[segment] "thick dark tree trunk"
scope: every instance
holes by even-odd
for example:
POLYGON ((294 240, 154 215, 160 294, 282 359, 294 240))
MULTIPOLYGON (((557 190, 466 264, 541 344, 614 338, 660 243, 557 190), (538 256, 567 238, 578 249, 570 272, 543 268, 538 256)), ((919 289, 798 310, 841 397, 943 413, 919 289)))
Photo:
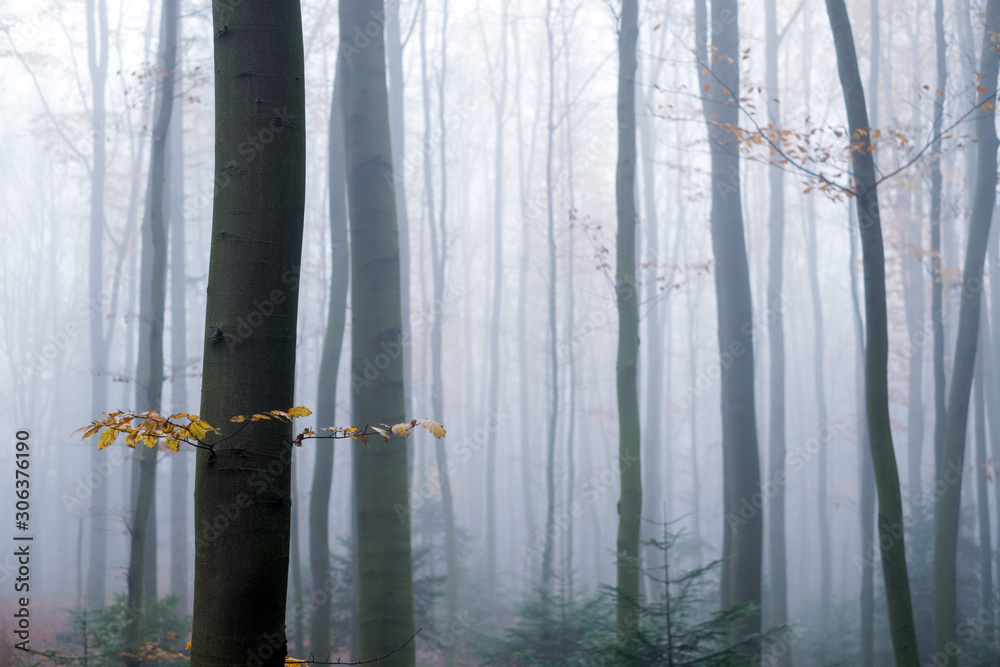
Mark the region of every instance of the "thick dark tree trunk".
POLYGON ((286 654, 285 623, 290 529, 291 426, 277 421, 259 422, 220 442, 234 430, 230 417, 293 406, 297 306, 305 189, 305 95, 301 13, 298 0, 243 4, 235 10, 226 0, 214 1, 216 132, 216 178, 206 320, 201 418, 222 431, 209 437, 215 450, 198 452, 195 485, 195 596, 191 657, 193 667, 245 665, 252 656, 264 667, 283 665, 286 654), (248 132, 263 146, 246 151, 248 132))

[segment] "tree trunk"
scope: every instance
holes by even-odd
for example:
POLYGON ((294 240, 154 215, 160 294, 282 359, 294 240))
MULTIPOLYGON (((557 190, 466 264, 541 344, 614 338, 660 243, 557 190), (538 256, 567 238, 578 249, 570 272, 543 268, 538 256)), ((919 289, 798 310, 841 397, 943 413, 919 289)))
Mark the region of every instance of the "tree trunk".
MULTIPOLYGON (((402 352, 401 286, 399 248, 394 195, 384 175, 393 173, 391 152, 383 34, 381 30, 362 45, 355 43, 373 16, 382 16, 382 0, 360 0, 339 5, 344 86, 344 129, 352 259, 351 267, 353 411, 355 424, 397 423, 405 419, 402 352), (388 357, 388 364, 373 380, 365 377, 366 364, 388 357)), ((395 437, 387 443, 370 439, 368 447, 355 447, 353 468, 356 499, 359 655, 367 659, 406 646, 382 662, 389 667, 415 663, 414 643, 407 643, 414 633, 412 570, 410 535, 407 451, 405 442, 395 437)))
POLYGON ((290 599, 285 604, 290 606, 292 611, 291 626, 292 631, 291 642, 296 652, 301 652, 303 648, 304 632, 303 609, 302 574, 300 547, 300 514, 297 505, 299 501, 299 474, 296 468, 297 460, 293 460, 291 466, 291 474, 290 487, 292 491, 292 509, 290 519, 290 547, 289 551, 291 583, 290 599))
MULTIPOLYGON (((146 210, 142 227, 142 259, 140 271, 139 340, 135 399, 137 412, 160 411, 164 376, 163 329, 165 310, 167 271, 167 240, 165 220, 165 190, 167 186, 166 154, 174 92, 174 75, 176 66, 178 5, 176 0, 164 0, 162 7, 159 67, 163 73, 154 116, 146 210)), ((126 659, 126 663, 138 666, 141 662, 135 653, 139 650, 142 619, 148 603, 156 598, 156 577, 148 577, 148 568, 155 574, 155 561, 150 569, 146 557, 156 555, 156 543, 147 541, 148 524, 156 492, 156 447, 141 453, 139 483, 130 526, 130 554, 128 574, 128 597, 129 619, 125 629, 124 645, 132 656, 126 659)))
MULTIPOLYGON (((759 490, 760 480, 754 392, 754 369, 752 329, 746 325, 753 321, 749 273, 744 236, 738 152, 734 150, 737 140, 728 128, 739 126, 738 109, 732 97, 739 89, 739 62, 738 6, 736 0, 713 0, 710 22, 723 28, 713 31, 712 87, 708 95, 709 128, 712 182, 711 229, 715 266, 714 270, 718 316, 718 339, 720 359, 731 363, 722 363, 722 413, 724 472, 727 500, 724 506, 730 549, 728 555, 728 592, 722 599, 727 605, 760 604, 763 530, 763 515, 756 511, 746 518, 735 515, 743 503, 748 503, 759 490)), ((755 610, 744 619, 739 630, 741 637, 760 631, 760 612, 755 610)))
MULTIPOLYGON (((190 409, 187 388, 187 324, 184 183, 183 105, 179 104, 172 111, 168 140, 167 157, 170 168, 169 178, 170 204, 167 212, 171 255, 170 275, 171 311, 171 363, 172 401, 175 413, 190 409)), ((175 610, 181 619, 189 614, 189 589, 190 573, 189 564, 190 542, 188 537, 191 523, 190 503, 189 465, 193 452, 184 450, 173 456, 171 465, 170 594, 178 597, 175 610)), ((177 21, 177 42, 181 41, 181 21, 177 21)))
MULTIPOLYGON (((942 156, 941 139, 944 110, 944 97, 935 94, 931 157, 930 227, 931 237, 932 297, 931 303, 933 336, 934 414, 934 457, 936 470, 941 468, 946 416, 946 387, 944 355, 945 341, 943 306, 943 282, 941 236, 942 192, 942 175, 940 161, 942 156)), ((946 45, 944 23, 943 0, 935 0, 935 29, 937 72, 936 91, 945 92, 947 83, 946 45)))
POLYGON ((877 490, 879 544, 887 546, 881 552, 890 627, 895 658, 898 665, 915 666, 919 663, 905 556, 903 512, 898 473, 891 435, 888 396, 888 342, 884 253, 873 154, 870 149, 869 124, 863 86, 858 68, 853 36, 844 0, 825 0, 835 44, 839 73, 852 141, 852 159, 855 184, 855 198, 861 234, 865 288, 865 308, 866 330, 865 388, 869 441, 877 490))
MULTIPOLYGON (((201 417, 227 436, 237 430, 229 422, 231 417, 290 407, 293 401, 297 306, 305 189, 304 71, 300 5, 296 0, 246 4, 234 12, 226 1, 214 1, 216 132, 216 178, 206 320, 201 417), (248 131, 256 144, 247 146, 248 131)), ((282 665, 286 656, 285 621, 290 528, 291 425, 274 421, 258 422, 223 441, 211 435, 214 451, 198 450, 195 483, 195 595, 191 659, 194 667, 246 664, 252 655, 263 667, 282 665)))
POLYGON ((554 229, 553 173, 555 81, 555 53, 553 27, 552 2, 547 0, 545 21, 548 49, 548 103, 547 130, 546 175, 548 275, 547 291, 549 387, 549 405, 546 426, 546 512, 542 566, 542 587, 546 597, 551 592, 554 573, 553 561, 555 528, 554 524, 555 510, 555 448, 559 406, 556 299, 557 268, 554 229))
MULTIPOLYGON (((105 96, 108 62, 108 24, 106 0, 96 0, 96 13, 94 0, 86 0, 88 64, 92 87, 91 134, 93 146, 93 158, 90 171, 91 183, 89 241, 88 294, 91 303, 99 303, 103 286, 103 240, 105 225, 104 196, 106 169, 105 96)), ((98 484, 93 491, 90 518, 89 558, 86 591, 86 604, 88 608, 99 608, 105 605, 105 585, 107 574, 107 484, 98 484)), ((91 365, 91 414, 97 415, 107 410, 107 349, 103 327, 105 321, 100 317, 92 317, 89 322, 91 365)), ((104 454, 93 448, 91 455, 91 467, 96 469, 106 461, 104 454)))
POLYGON ((638 325, 638 295, 636 285, 635 237, 636 225, 635 194, 636 150, 635 84, 638 29, 638 0, 623 0, 619 35, 618 118, 618 155, 616 175, 617 241, 616 291, 619 320, 617 359, 617 397, 619 430, 620 500, 618 505, 616 626, 618 633, 635 632, 639 626, 639 543, 642 508, 642 485, 640 455, 640 420, 638 403, 637 362, 639 344, 638 325))
POLYGON ((1000 30, 1000 0, 988 0, 986 7, 985 34, 981 55, 981 76, 978 103, 980 108, 975 111, 977 154, 977 175, 961 289, 961 298, 953 369, 947 407, 944 446, 940 467, 936 470, 938 486, 944 484, 944 491, 939 497, 935 509, 934 581, 934 652, 944 657, 947 665, 958 664, 947 650, 956 640, 957 607, 956 594, 956 558, 961 490, 970 394, 979 334, 983 273, 996 192, 997 140, 995 125, 995 102, 1000 58, 993 38, 1000 30))
MULTIPOLYGON (((507 46, 507 30, 509 2, 504 1, 501 20, 500 92, 494 99, 495 125, 493 255, 493 275, 489 353, 490 372, 488 394, 488 415, 497 415, 499 410, 500 364, 500 335, 503 289, 503 222, 504 114, 506 110, 508 53, 507 46)), ((496 505, 496 465, 497 429, 489 429, 486 451, 487 456, 486 473, 486 540, 487 598, 491 603, 495 601, 497 568, 496 505)))
MULTIPOLYGON (((986 452, 987 429, 985 403, 985 355, 981 353, 976 356, 975 367, 975 445, 974 472, 976 483, 978 523, 979 528, 981 609, 988 614, 989 620, 983 629, 984 639, 989 646, 994 646, 994 611, 991 605, 993 593, 993 571, 988 482, 989 466, 986 452)), ((985 316, 980 321, 980 351, 988 345, 988 330, 985 316)))
MULTIPOLYGON (((344 168, 343 84, 338 54, 330 111, 328 138, 328 175, 330 232, 332 255, 332 268, 329 309, 320 368, 317 398, 317 423, 320 427, 336 424, 337 375, 340 363, 345 328, 349 271, 349 254, 347 224, 347 205, 344 168)), ((331 597, 332 589, 329 542, 329 507, 334 465, 334 446, 319 445, 316 452, 309 512, 309 551, 314 595, 318 595, 310 621, 310 650, 319 660, 330 653, 331 597)))
POLYGON ((854 223, 856 217, 852 210, 850 230, 850 255, 849 268, 851 275, 851 292, 856 343, 855 366, 855 386, 858 444, 860 503, 861 548, 860 635, 860 667, 874 667, 874 559, 867 558, 867 548, 875 549, 875 483, 873 466, 869 446, 865 400, 865 332, 862 318, 856 269, 857 257, 854 223))
MULTIPOLYGON (((767 305, 770 324, 768 329, 771 369, 769 381, 770 400, 769 479, 776 482, 776 491, 770 500, 769 549, 771 593, 771 625, 780 626, 788 622, 787 568, 785 526, 785 478, 786 437, 785 408, 785 365, 782 296, 785 210, 784 172, 776 166, 768 171, 770 197, 767 305)), ((766 81, 768 120, 771 131, 777 133, 781 127, 778 63, 779 40, 777 26, 776 0, 766 0, 766 81)), ((815 229, 813 225, 810 237, 810 268, 811 284, 815 283, 815 229)), ((789 667, 792 663, 792 651, 789 645, 778 660, 781 667, 789 667)), ((817 331, 817 349, 821 350, 821 332, 817 331)), ((821 351, 816 355, 821 364, 822 356, 821 351)), ((822 381, 817 379, 817 387, 822 387, 822 381)), ((820 494, 820 502, 824 502, 824 494, 820 494)), ((824 599, 824 609, 829 608, 824 599)), ((813 309, 820 308, 817 302, 813 309)), ((825 455, 825 445, 821 451, 825 455)))
MULTIPOLYGON (((403 63, 403 51, 400 33, 400 18, 401 0, 391 0, 385 15, 385 24, 390 125, 393 161, 395 168, 393 175, 393 190, 397 213, 397 225, 400 245, 401 309, 403 328, 404 386, 404 399, 408 414, 412 405, 411 388, 412 342, 410 324, 410 274, 411 256, 409 236, 409 224, 406 193, 405 142, 405 117, 403 63)), ((408 440, 408 461, 412 469, 412 442, 408 440)))

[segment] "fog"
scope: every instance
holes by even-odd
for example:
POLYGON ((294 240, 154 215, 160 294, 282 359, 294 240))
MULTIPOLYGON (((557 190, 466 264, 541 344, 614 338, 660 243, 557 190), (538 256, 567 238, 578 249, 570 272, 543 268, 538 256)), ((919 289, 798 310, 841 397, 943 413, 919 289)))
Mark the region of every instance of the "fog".
POLYGON ((846 2, 863 95, 830 28, 838 0, 637 2, 637 39, 626 25, 636 0, 416 0, 301 3, 301 58, 296 65, 297 2, 141 2, 3 3, 0 187, 0 425, 6 548, 0 549, 0 664, 283 664, 284 659, 429 664, 989 665, 1000 661, 997 620, 1000 426, 1000 244, 995 223, 997 54, 988 37, 1000 29, 1000 1, 846 2), (127 447, 125 431, 107 448, 75 431, 114 411, 198 415, 221 431, 192 439, 205 445, 238 427, 228 417, 307 406, 285 434, 255 423, 221 449, 127 447), (355 426, 369 439, 290 439, 308 429, 355 426), (364 429, 421 420, 406 441, 364 429), (621 80, 631 34, 637 68, 621 80), (853 101, 867 113, 863 132, 847 110, 853 101), (176 15, 176 55, 162 17, 176 15), (142 568, 136 561, 137 528, 146 533, 142 568))

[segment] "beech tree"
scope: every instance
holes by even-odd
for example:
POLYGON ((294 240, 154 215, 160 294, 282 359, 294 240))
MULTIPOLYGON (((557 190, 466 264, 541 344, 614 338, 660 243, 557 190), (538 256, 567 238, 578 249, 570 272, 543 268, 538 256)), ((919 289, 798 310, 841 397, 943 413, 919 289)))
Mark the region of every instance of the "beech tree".
MULTIPOLYGON (((216 173, 206 315, 201 417, 211 425, 226 425, 232 417, 292 406, 299 276, 305 188, 304 69, 301 13, 298 0, 236 4, 226 0, 213 1, 214 25, 216 173), (248 153, 237 149, 251 138, 257 147, 248 153)), ((198 452, 195 482, 195 587, 191 663, 196 666, 245 664, 251 655, 267 666, 283 664, 286 654, 285 621, 290 529, 291 426, 272 419, 259 422, 198 452)))
MULTIPOLYGON (((395 198, 388 178, 393 172, 390 139, 383 30, 379 30, 367 45, 353 43, 371 21, 385 20, 382 0, 359 0, 339 5, 344 106, 344 133, 351 244, 351 329, 352 373, 354 422, 366 424, 401 422, 404 416, 403 366, 399 242, 396 224, 395 198), (364 379, 366 361, 389 356, 389 364, 372 380, 364 379)), ((359 656, 365 658, 384 654, 406 645, 383 662, 387 665, 409 665, 415 662, 414 644, 408 643, 414 632, 412 566, 406 443, 398 439, 376 443, 355 452, 353 472, 357 528, 357 565, 359 656)))
POLYGON ((933 648, 936 662, 943 660, 946 665, 956 664, 955 656, 957 612, 956 567, 959 516, 971 388, 976 364, 977 345, 980 335, 980 317, 984 268, 996 193, 997 153, 998 141, 995 124, 998 76, 1000 72, 1000 50, 995 39, 1000 32, 1000 0, 987 0, 985 19, 985 35, 981 50, 977 105, 974 118, 977 149, 976 179, 965 260, 961 285, 961 296, 951 384, 949 390, 941 465, 935 470, 938 484, 944 487, 935 507, 933 648))
POLYGON ((875 171, 864 90, 860 75, 852 30, 844 0, 825 0, 835 44, 838 68, 849 125, 854 182, 854 199, 860 224, 863 261, 866 335, 865 354, 865 400, 869 441, 878 498, 878 529, 883 571, 894 655, 898 665, 919 665, 905 553, 903 513, 899 480, 890 427, 888 387, 888 342, 884 251, 875 171))
POLYGON ((640 462, 640 426, 637 373, 639 341, 638 294, 636 283, 635 239, 636 217, 635 192, 636 157, 635 84, 636 68, 636 47, 638 36, 638 0, 623 0, 619 33, 618 118, 618 158, 616 175, 617 241, 616 293, 619 318, 617 362, 617 384, 621 497, 619 501, 616 624, 618 631, 624 633, 638 628, 639 615, 635 612, 639 602, 639 543, 642 508, 642 482, 640 462))

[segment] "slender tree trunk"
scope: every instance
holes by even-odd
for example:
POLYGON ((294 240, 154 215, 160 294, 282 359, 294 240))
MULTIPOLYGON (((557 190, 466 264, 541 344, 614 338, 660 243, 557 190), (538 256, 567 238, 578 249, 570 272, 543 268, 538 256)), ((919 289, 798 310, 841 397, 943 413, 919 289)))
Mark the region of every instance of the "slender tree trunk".
POLYGON ((872 458, 870 453, 865 402, 865 331, 862 317, 856 269, 857 254, 854 224, 856 216, 852 210, 850 230, 850 255, 849 268, 851 276, 851 289, 856 346, 855 363, 855 393, 856 399, 860 499, 860 514, 862 562, 860 601, 860 667, 874 667, 874 561, 865 557, 869 547, 874 549, 875 539, 875 484, 872 458))
MULTIPOLYGON (((139 315, 139 342, 135 399, 137 412, 160 411, 164 376, 163 329, 165 310, 167 274, 167 240, 165 220, 165 192, 167 185, 166 151, 173 103, 174 75, 176 63, 178 6, 176 0, 164 0, 162 7, 159 65, 162 72, 161 85, 154 115, 146 212, 143 217, 139 315)), ((125 629, 125 646, 131 655, 125 662, 138 666, 141 662, 136 654, 139 648, 142 619, 148 603, 156 598, 156 578, 147 576, 147 548, 155 558, 156 543, 148 544, 147 537, 151 515, 156 492, 156 447, 141 453, 139 483, 130 526, 131 543, 128 576, 128 622, 125 629)), ((152 569, 155 574, 155 560, 152 569)))
MULTIPOLYGON (((103 287, 103 240, 105 224, 104 199, 105 179, 107 166, 105 131, 105 96, 108 62, 108 24, 106 0, 86 0, 88 64, 92 87, 91 134, 93 146, 93 158, 90 171, 91 190, 90 205, 88 289, 90 303, 99 304, 103 287)), ((99 608, 105 605, 105 585, 107 574, 107 485, 100 484, 93 490, 90 524, 89 558, 86 591, 86 604, 88 608, 99 608)), ((89 323, 91 363, 91 414, 100 414, 107 409, 107 348, 103 329, 104 323, 102 317, 92 317, 89 323)), ((95 470, 107 458, 94 448, 91 453, 91 465, 95 470)))
MULTIPOLYGON (((365 363, 385 353, 384 347, 401 345, 402 332, 400 260, 394 196, 384 174, 393 174, 383 37, 380 29, 362 49, 353 42, 373 16, 384 12, 382 0, 362 0, 340 4, 341 54, 343 58, 345 140, 351 247, 352 378, 364 378, 365 363)), ((414 633, 412 571, 410 536, 407 451, 405 442, 395 438, 387 442, 369 441, 369 447, 354 447, 354 486, 356 495, 359 655, 365 659, 406 646, 382 662, 389 667, 415 663, 414 643, 407 643, 414 633)), ((374 380, 354 383, 353 410, 355 424, 395 423, 405 419, 402 349, 374 380)))
POLYGON ((291 643, 296 651, 300 653, 303 649, 304 632, 303 611, 302 570, 300 547, 300 514, 297 505, 299 501, 299 485, 298 478, 299 474, 296 468, 297 460, 293 460, 291 466, 291 478, 290 482, 292 503, 291 516, 289 557, 290 561, 291 588, 290 603, 292 611, 291 627, 292 631, 291 643))
MULTIPOLYGON (((708 94, 708 108, 712 182, 711 230, 715 265, 714 271, 718 312, 718 339, 720 359, 734 360, 722 369, 722 413, 726 527, 724 533, 729 536, 728 568, 728 592, 722 596, 725 605, 761 604, 763 517, 759 512, 745 519, 732 513, 759 490, 760 478, 755 411, 753 341, 747 326, 753 319, 748 265, 744 236, 738 152, 734 149, 737 139, 728 128, 739 126, 738 110, 731 97, 739 88, 739 62, 738 6, 736 0, 714 0, 711 9, 711 24, 722 28, 713 31, 712 86, 708 94)), ((760 631, 760 611, 754 611, 745 618, 739 629, 740 637, 760 631)))
MULTIPOLYGON (((411 392, 412 362, 412 344, 410 324, 410 273, 411 257, 409 235, 409 223, 406 194, 405 143, 405 108, 404 99, 405 83, 403 73, 403 51, 400 33, 400 13, 402 0, 389 0, 385 14, 385 20, 390 123, 393 162, 395 169, 393 176, 393 190, 397 212, 397 222, 400 245, 401 302, 403 326, 404 370, 404 395, 408 415, 412 404, 411 392)), ((412 442, 408 442, 408 459, 412 468, 412 442)))
MULTIPOLYGON (((656 185, 655 168, 657 149, 653 126, 654 88, 659 67, 655 67, 647 85, 648 94, 643 101, 645 108, 637 123, 642 149, 642 189, 647 231, 646 238, 647 276, 644 281, 644 297, 649 305, 645 316, 647 341, 645 382, 646 386, 646 407, 642 454, 642 481, 644 517, 640 537, 643 542, 662 538, 663 523, 669 519, 663 515, 662 466, 662 450, 667 448, 662 431, 664 408, 663 393, 663 357, 664 339, 670 334, 662 328, 660 301, 667 295, 661 293, 660 272, 667 268, 666 263, 658 261, 661 254, 659 239, 659 223, 656 205, 656 185)), ((646 571, 657 572, 664 566, 663 551, 650 544, 643 548, 646 571)), ((653 581, 647 577, 647 584, 653 585, 653 581)))
MULTIPOLYGON (((994 646, 994 611, 991 605, 993 593, 993 571, 988 482, 987 438, 985 384, 985 355, 980 353, 976 355, 975 367, 975 445, 974 472, 976 483, 980 557, 980 608, 988 614, 989 618, 983 629, 984 639, 988 645, 994 646)), ((980 337, 979 346, 982 351, 988 344, 988 333, 985 316, 980 320, 980 337)))
MULTIPOLYGON (((290 407, 293 400, 298 282, 305 194, 304 67, 300 5, 294 0, 246 4, 233 11, 228 2, 218 0, 214 5, 216 132, 216 180, 206 322, 201 417, 227 436, 235 430, 230 417, 290 407), (246 151, 247 134, 271 140, 263 148, 246 151)), ((282 665, 286 656, 285 621, 290 529, 291 426, 277 421, 258 422, 221 442, 213 435, 214 451, 198 450, 195 480, 195 596, 191 657, 193 667, 245 664, 253 655, 263 667, 282 665)))
MULTIPOLYGON (((500 364, 500 335, 503 289, 503 222, 504 114, 506 110, 507 82, 507 30, 509 1, 503 1, 501 24, 500 91, 494 99, 495 125, 493 255, 493 275, 489 353, 490 373, 488 395, 488 415, 497 415, 499 410, 500 364)), ((495 602, 497 567, 496 504, 496 463, 497 429, 489 429, 487 446, 486 485, 486 526, 487 588, 488 600, 495 602)))
POLYGON ((852 157, 857 210, 861 235, 865 289, 866 338, 865 387, 869 440, 878 497, 878 519, 879 543, 886 546, 881 553, 891 636, 897 665, 916 666, 919 662, 905 556, 903 513, 898 473, 892 442, 888 404, 888 341, 884 255, 874 162, 870 142, 867 109, 850 22, 844 0, 825 0, 835 44, 839 73, 852 141, 852 157))
MULTIPOLYGON (((428 205, 428 217, 430 232, 432 276, 435 311, 430 330, 432 375, 431 399, 433 419, 443 421, 442 320, 443 316, 445 267, 447 259, 446 210, 447 197, 446 154, 447 125, 445 119, 445 104, 444 89, 446 72, 448 5, 446 0, 443 7, 442 24, 442 50, 438 86, 439 117, 441 180, 440 212, 436 220, 434 215, 430 133, 430 90, 427 72, 426 35, 426 5, 421 5, 421 55, 425 118, 425 189, 428 205)), ((459 570, 454 508, 444 442, 436 438, 434 445, 444 512, 447 573, 445 599, 447 620, 453 619, 458 611, 459 570)), ((445 647, 444 655, 446 665, 454 665, 454 644, 445 647)))
MULTIPOLYGON (((332 255, 332 269, 328 315, 319 375, 317 398, 317 423, 320 427, 336 424, 337 378, 345 332, 349 269, 349 258, 344 160, 343 84, 338 53, 330 111, 328 138, 328 175, 330 231, 332 255)), ((329 541, 329 509, 334 463, 334 446, 320 445, 316 451, 309 511, 309 551, 314 595, 318 595, 310 621, 310 651, 320 660, 330 652, 331 600, 332 589, 329 541)))
MULTIPOLYGON (((945 339, 943 304, 943 282, 941 236, 942 192, 942 175, 940 162, 942 156, 941 139, 944 110, 944 97, 935 93, 931 156, 930 229, 931 237, 932 300, 931 304, 933 333, 934 419, 934 457, 936 470, 941 467, 946 417, 946 387, 944 355, 945 339)), ((944 28, 943 0, 935 0, 935 32, 937 71, 936 91, 945 92, 947 83, 946 46, 944 28)))
POLYGON ((975 112, 977 153, 977 175, 961 289, 961 301, 953 369, 947 407, 944 446, 940 467, 936 470, 938 485, 944 484, 944 492, 939 496, 935 512, 934 584, 934 652, 944 657, 947 665, 958 663, 946 649, 956 641, 957 608, 956 591, 956 557, 963 468, 970 394, 979 334, 984 264, 996 193, 997 139, 995 124, 995 105, 1000 57, 995 44, 995 36, 1000 30, 1000 0, 988 0, 986 7, 985 34, 981 55, 981 76, 978 101, 979 108, 975 112))
POLYGON ((634 632, 639 626, 639 543, 642 506, 642 483, 640 457, 640 423, 637 382, 638 332, 638 296, 636 284, 635 238, 636 222, 635 196, 636 147, 635 85, 638 30, 638 0, 623 0, 619 35, 618 120, 618 157, 616 175, 617 243, 616 289, 619 320, 617 362, 617 388, 619 423, 619 452, 621 496, 619 500, 616 625, 618 633, 634 632))
MULTIPOLYGON (((818 432, 823 434, 828 428, 828 422, 823 370, 824 330, 822 306, 818 272, 816 216, 811 216, 807 230, 807 262, 809 269, 809 281, 812 298, 814 339, 813 376, 817 415, 818 432)), ((822 442, 817 457, 817 500, 820 561, 820 591, 821 620, 824 625, 830 621, 832 590, 831 558, 832 553, 829 517, 828 480, 828 442, 822 442)))
MULTIPOLYGON (((768 284, 767 293, 769 348, 771 367, 769 382, 770 399, 769 478, 777 483, 776 493, 770 499, 769 549, 771 593, 771 624, 778 626, 786 624, 788 620, 787 567, 785 530, 785 485, 779 482, 785 478, 786 437, 785 410, 785 364, 782 296, 785 211, 784 172, 776 166, 768 171, 770 196, 768 284)), ((778 41, 776 0, 766 0, 766 82, 768 118, 771 131, 776 133, 781 130, 780 91, 778 73, 778 41)), ((789 667, 792 663, 792 651, 789 645, 778 660, 781 667, 789 667)), ((810 264, 811 278, 815 273, 815 233, 812 227, 810 264)), ((821 333, 817 333, 817 349, 821 350, 821 333)), ((821 447, 821 455, 825 455, 825 447, 821 447)), ((818 357, 821 364, 822 355, 820 350, 818 357)), ((816 384, 821 388, 821 379, 816 384)))
POLYGON ((547 292, 548 300, 548 325, 549 401, 548 419, 546 425, 546 517, 542 566, 542 586, 546 597, 552 591, 553 570, 555 499, 555 449, 559 404, 556 301, 557 270, 554 225, 553 172, 555 81, 555 52, 552 22, 552 0, 546 0, 546 29, 548 49, 548 103, 546 171, 547 230, 548 267, 549 271, 547 292))
MULTIPOLYGON (((170 174, 168 179, 170 202, 168 209, 171 259, 170 272, 172 399, 175 413, 190 409, 187 388, 187 351, 186 249, 184 191, 184 156, 182 103, 172 110, 167 152, 170 174)), ((170 594, 178 597, 174 611, 182 618, 188 615, 190 607, 189 591, 190 573, 189 563, 190 543, 188 536, 191 524, 190 503, 189 465, 192 452, 183 450, 172 457, 171 471, 170 594)), ((177 42, 181 41, 181 21, 177 21, 177 42)))

